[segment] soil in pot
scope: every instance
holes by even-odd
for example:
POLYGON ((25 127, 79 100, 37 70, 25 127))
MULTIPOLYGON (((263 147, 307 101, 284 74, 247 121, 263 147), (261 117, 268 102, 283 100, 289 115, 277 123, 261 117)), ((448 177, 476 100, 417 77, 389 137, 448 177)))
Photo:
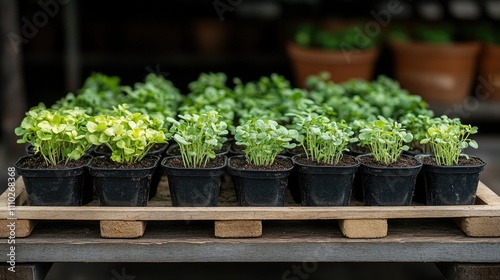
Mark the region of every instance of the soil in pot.
POLYGON ((374 206, 400 206, 411 205, 413 193, 417 176, 423 164, 411 156, 401 155, 396 163, 389 165, 385 165, 378 162, 370 155, 361 155, 357 157, 361 164, 360 170, 361 172, 361 182, 363 190, 363 201, 365 205, 374 206))
POLYGON ((423 174, 425 183, 426 197, 427 205, 469 205, 474 204, 476 196, 477 187, 480 173, 484 168, 485 164, 480 158, 472 156, 468 159, 464 157, 460 157, 458 166, 444 166, 436 165, 434 158, 428 155, 424 155, 419 158, 423 163, 423 174))
POLYGON ((75 161, 70 161, 67 165, 47 166, 42 156, 26 156, 20 158, 15 165, 18 172, 23 178, 26 191, 28 195, 28 204, 32 206, 78 206, 82 205, 85 170, 91 158, 85 157, 75 161))
POLYGON ((244 206, 283 206, 285 201, 285 190, 287 186, 289 177, 293 168, 293 163, 290 158, 283 156, 278 156, 272 166, 255 166, 247 162, 242 155, 229 158, 227 170, 231 176, 232 174, 239 205, 244 206))
POLYGON ((160 158, 156 156, 146 156, 139 162, 131 164, 123 163, 116 163, 111 161, 109 157, 102 156, 93 159, 89 167, 89 171, 94 180, 94 184, 99 201, 101 206, 146 206, 148 199, 152 175, 157 167, 160 158))
POLYGON ((298 174, 298 180, 302 201, 302 205, 307 206, 347 206, 350 202, 354 178, 354 176, 360 164, 358 160, 354 157, 346 154, 339 163, 335 165, 326 165, 318 163, 308 159, 302 155, 297 155, 292 158, 294 162, 296 170, 298 174))
POLYGON ((177 206, 199 207, 216 206, 218 202, 222 180, 222 175, 224 174, 227 163, 227 156, 221 155, 208 162, 206 167, 202 168, 185 168, 181 156, 166 157, 161 164, 167 175, 171 197, 172 205, 177 206))
POLYGON ((308 76, 317 74, 326 71, 330 73, 331 80, 337 83, 344 82, 353 78, 362 79, 368 81, 372 79, 374 70, 375 63, 378 57, 379 52, 379 48, 373 48, 356 52, 351 52, 347 60, 343 51, 332 51, 315 48, 303 48, 290 41, 287 45, 287 53, 291 60, 295 76, 295 81, 298 87, 305 87, 305 83, 308 76))

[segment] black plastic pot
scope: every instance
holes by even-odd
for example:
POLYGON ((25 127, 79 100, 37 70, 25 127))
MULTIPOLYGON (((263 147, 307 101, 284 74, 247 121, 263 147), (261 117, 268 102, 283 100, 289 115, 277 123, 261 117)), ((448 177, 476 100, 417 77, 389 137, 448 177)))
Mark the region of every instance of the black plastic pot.
MULTIPOLYGON (((425 164, 423 166, 423 175, 425 184, 426 196, 426 201, 427 205, 469 205, 474 204, 475 201, 480 172, 484 169, 485 163, 481 159, 474 157, 478 159, 482 162, 480 165, 468 166, 444 166, 425 164)), ((432 155, 422 155, 418 157, 422 160, 426 157, 430 157, 432 155)))
POLYGON ((301 192, 299 184, 299 173, 296 166, 295 165, 288 179, 288 182, 287 187, 289 191, 294 202, 298 203, 302 203, 302 199, 301 192))
MULTIPOLYGON (((362 202, 363 200, 363 189, 361 179, 361 172, 359 168, 358 169, 355 175, 353 185, 353 197, 358 201, 362 202)), ((351 150, 347 153, 355 157, 362 155, 368 154, 370 153, 360 152, 355 150, 351 150)), ((351 148, 355 148, 357 146, 351 145, 351 148)))
POLYGON ((171 197, 172 205, 175 206, 201 206, 216 206, 218 202, 220 192, 222 176, 225 171, 227 163, 227 156, 221 156, 224 160, 224 164, 218 167, 212 168, 179 168, 169 166, 168 161, 174 158, 180 158, 180 156, 173 156, 171 157, 166 157, 161 164, 167 175, 171 197))
MULTIPOLYGON (((294 202, 298 203, 302 203, 302 199, 301 192, 299 185, 299 171, 297 170, 297 166, 294 166, 294 167, 291 174, 290 174, 287 187, 289 191, 294 202)), ((286 155, 291 158, 294 156, 301 154, 301 153, 293 149, 287 149, 286 151, 286 155)), ((303 153, 303 148, 302 151, 303 153)))
POLYGON ((25 149, 26 155, 30 156, 34 155, 34 146, 30 144, 26 145, 25 149))
MULTIPOLYGON (((158 186, 161 179, 163 173, 163 169, 161 168, 156 168, 154 174, 153 172, 148 199, 152 199, 157 193, 158 186)), ((148 152, 148 155, 154 156, 158 156, 161 160, 165 154, 166 151, 168 147, 168 144, 164 144, 160 149, 152 150, 148 152)))
POLYGON ((298 184, 300 189, 302 201, 302 205, 307 206, 346 206, 350 203, 354 179, 354 175, 360 165, 358 160, 348 154, 343 157, 352 157, 357 163, 351 166, 326 166, 304 165, 296 160, 302 155, 297 155, 292 158, 294 162, 296 170, 298 174, 298 184))
MULTIPOLYGON (((425 184, 424 171, 424 167, 422 167, 417 177, 415 186, 414 191, 413 201, 424 204, 426 204, 426 195, 425 184)), ((431 155, 429 154, 417 154, 413 156, 418 160, 421 161, 420 158, 423 156, 431 155)), ((410 155, 409 152, 408 155, 410 155)))
MULTIPOLYGON (((151 180, 150 189, 148 197, 148 199, 152 199, 157 193, 158 185, 161 179, 162 174, 163 170, 160 168, 156 168, 151 180)), ((147 154, 147 155, 160 157, 160 161, 161 160, 167 149, 169 145, 166 142, 160 149, 152 150, 150 150, 147 154)), ((92 152, 96 157, 103 156, 110 156, 111 154, 109 151, 105 152, 101 149, 98 147, 94 147, 93 151, 92 152)))
POLYGON ((88 168, 85 168, 84 173, 84 180, 82 196, 82 204, 84 205, 90 203, 94 198, 94 189, 92 176, 90 174, 88 168))
POLYGON ((426 195, 425 184, 424 173, 423 168, 422 168, 417 176, 414 192, 413 201, 424 204, 426 204, 426 195))
POLYGON ((32 156, 26 156, 20 158, 15 164, 17 171, 23 178, 25 189, 28 195, 28 204, 32 206, 78 206, 82 205, 82 195, 84 184, 84 180, 86 164, 75 168, 59 169, 50 169, 46 168, 40 169, 31 169, 22 167, 23 162, 32 156))
MULTIPOLYGON (((291 168, 283 170, 272 170, 270 171, 241 169, 235 168, 231 166, 231 161, 236 158, 244 158, 242 155, 229 158, 227 169, 229 173, 233 178, 236 193, 239 205, 244 206, 284 206, 285 198, 285 191, 288 183, 288 179, 293 169, 293 165, 291 168)), ((278 156, 279 158, 283 158, 289 160, 293 163, 290 158, 283 156, 278 156)))
POLYGON ((241 149, 237 149, 236 147, 235 140, 229 142, 229 156, 231 157, 233 156, 244 155, 244 153, 241 149))
POLYGON ((363 163, 363 158, 372 156, 368 154, 366 155, 361 155, 357 157, 361 164, 360 168, 361 174, 361 181, 363 189, 363 201, 365 205, 374 206, 400 206, 411 205, 413 193, 417 176, 422 166, 422 163, 412 157, 405 155, 400 156, 415 159, 415 166, 409 167, 380 167, 367 165, 363 163))
MULTIPOLYGON (((156 156, 147 156, 152 157, 156 160, 151 167, 135 169, 115 168, 99 168, 92 166, 92 161, 89 167, 90 176, 92 176, 98 199, 101 206, 147 206, 148 198, 152 175, 157 167, 160 158, 156 156)), ((103 157, 98 157, 93 159, 96 160, 103 157)))

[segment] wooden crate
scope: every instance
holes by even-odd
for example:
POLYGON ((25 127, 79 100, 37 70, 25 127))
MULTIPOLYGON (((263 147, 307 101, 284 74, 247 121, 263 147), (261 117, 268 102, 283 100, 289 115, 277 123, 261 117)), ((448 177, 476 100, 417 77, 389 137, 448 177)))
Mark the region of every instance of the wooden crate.
POLYGON ((500 197, 479 181, 476 205, 454 206, 425 206, 421 205, 376 207, 372 206, 363 206, 354 201, 352 206, 342 207, 303 207, 293 202, 288 195, 286 207, 241 207, 237 205, 232 185, 227 183, 222 188, 219 206, 215 207, 171 207, 170 198, 166 179, 162 178, 157 196, 148 203, 148 207, 100 207, 95 200, 88 205, 77 207, 58 207, 26 206, 27 197, 21 177, 16 182, 16 206, 12 217, 7 207, 8 192, 3 193, 0 197, 0 237, 7 238, 11 232, 7 226, 11 222, 16 221, 16 238, 29 236, 39 220, 91 220, 100 221, 100 233, 103 238, 139 238, 145 233, 147 221, 202 220, 214 221, 215 237, 226 238, 261 237, 263 232, 262 220, 337 220, 344 236, 350 238, 383 238, 389 234, 388 219, 452 218, 466 235, 472 237, 500 237, 500 197))

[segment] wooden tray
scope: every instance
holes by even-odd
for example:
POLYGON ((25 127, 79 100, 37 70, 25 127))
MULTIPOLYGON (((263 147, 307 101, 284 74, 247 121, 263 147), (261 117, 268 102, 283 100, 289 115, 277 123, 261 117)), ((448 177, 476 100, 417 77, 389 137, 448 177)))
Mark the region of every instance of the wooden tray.
POLYGON ((237 205, 231 182, 224 184, 222 189, 219 206, 215 207, 171 207, 167 181, 165 176, 160 183, 157 196, 148 203, 148 207, 100 207, 96 200, 82 207, 64 207, 26 206, 27 197, 22 178, 16 180, 15 209, 7 208, 8 191, 4 192, 0 197, 0 237, 5 238, 9 237, 10 231, 7 225, 15 220, 16 238, 29 236, 38 220, 99 220, 101 237, 110 238, 137 238, 144 234, 147 221, 202 220, 214 221, 215 237, 224 238, 261 237, 262 233, 262 220, 336 220, 344 236, 350 238, 381 238, 388 235, 388 219, 452 218, 466 235, 472 237, 500 237, 500 197, 479 181, 475 205, 455 206, 426 206, 422 205, 377 207, 373 206, 362 206, 358 201, 353 201, 352 206, 340 207, 303 207, 293 202, 288 195, 286 207, 241 207, 237 205))

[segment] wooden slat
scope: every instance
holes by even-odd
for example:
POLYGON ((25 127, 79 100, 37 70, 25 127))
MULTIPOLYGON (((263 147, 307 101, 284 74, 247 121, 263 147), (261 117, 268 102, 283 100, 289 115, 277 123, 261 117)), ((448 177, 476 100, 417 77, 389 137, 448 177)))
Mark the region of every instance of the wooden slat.
POLYGON ((100 233, 103 238, 136 238, 140 237, 144 234, 146 227, 146 222, 142 221, 100 221, 100 233))
POLYGON ((370 220, 339 220, 339 226, 344 236, 351 238, 358 238, 356 239, 365 238, 382 238, 387 236, 388 230, 388 224, 386 219, 372 219, 370 220))
POLYGON ((257 221, 251 220, 243 221, 215 221, 214 223, 215 233, 215 237, 224 238, 241 238, 258 237, 262 236, 262 221, 257 221))
MULTIPOLYGON (((193 221, 189 223, 182 221, 158 222, 150 222, 145 235, 137 239, 106 239, 100 237, 99 222, 66 221, 62 222, 40 222, 30 237, 16 240, 19 250, 16 251, 16 261, 20 262, 282 262, 286 261, 297 262, 311 261, 326 262, 500 262, 500 243, 498 238, 468 238, 450 220, 422 219, 416 220, 389 220, 390 231, 387 237, 378 239, 346 239, 341 233, 336 222, 314 221, 263 221, 264 233, 261 238, 223 239, 213 237, 213 222, 201 221, 193 221)), ((8 246, 7 242, 0 242, 0 252, 7 252, 8 246)))
POLYGON ((17 219, 19 220, 0 220, 0 238, 8 238, 11 234, 9 226, 12 223, 14 223, 15 229, 15 238, 17 238, 28 237, 31 233, 36 225, 37 221, 31 220, 21 220, 17 219))
MULTIPOLYGON (((27 198, 24 185, 24 180, 23 182, 22 177, 18 177, 16 180, 16 184, 15 185, 16 189, 15 193, 16 201, 16 205, 21 205, 25 202, 27 198)), ((7 188, 0 196, 0 205, 2 206, 6 206, 8 201, 8 196, 9 192, 7 188)))
MULTIPOLYGON (((361 219, 373 219, 426 218, 481 217, 500 216, 500 205, 469 205, 467 206, 407 206, 373 207, 362 206, 336 207, 101 207, 97 206, 71 207, 23 206, 16 207, 16 218, 21 219, 48 220, 274 220, 286 220, 361 219)), ((0 211, 0 219, 6 219, 8 214, 4 206, 0 211)))
POLYGON ((485 184, 480 181, 478 185, 477 193, 476 195, 478 202, 477 200, 476 204, 499 205, 500 205, 500 196, 499 196, 485 185, 485 184))
POLYGON ((458 218, 454 219, 457 224, 467 236, 474 237, 500 237, 500 217, 475 217, 471 218, 458 218))

